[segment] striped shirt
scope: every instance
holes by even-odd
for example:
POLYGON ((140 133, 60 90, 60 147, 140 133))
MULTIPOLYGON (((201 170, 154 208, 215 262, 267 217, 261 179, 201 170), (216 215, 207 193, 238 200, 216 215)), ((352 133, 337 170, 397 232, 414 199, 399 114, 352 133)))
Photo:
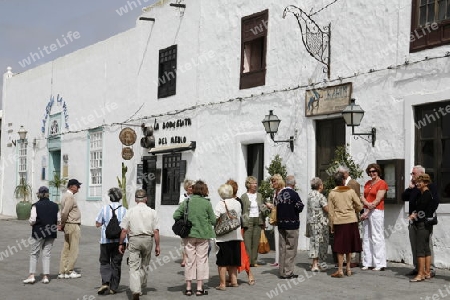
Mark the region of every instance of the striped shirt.
MULTIPOLYGON (((105 233, 106 228, 112 216, 112 211, 110 207, 111 204, 112 209, 116 209, 121 204, 117 202, 112 202, 110 205, 107 205, 103 206, 98 215, 95 221, 101 224, 102 224, 101 231, 101 235, 100 244, 105 244, 110 243, 119 242, 119 238, 115 239, 107 239, 105 233)), ((118 219, 119 223, 119 225, 124 217, 125 217, 127 210, 122 206, 116 210, 115 213, 118 219)), ((124 243, 128 243, 127 238, 124 241, 124 243)))

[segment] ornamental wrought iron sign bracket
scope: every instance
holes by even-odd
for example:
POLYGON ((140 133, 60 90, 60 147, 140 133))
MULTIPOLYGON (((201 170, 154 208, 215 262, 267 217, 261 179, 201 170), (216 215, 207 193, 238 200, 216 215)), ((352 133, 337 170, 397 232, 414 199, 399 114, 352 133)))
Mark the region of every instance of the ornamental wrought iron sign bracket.
POLYGON ((288 13, 292 13, 297 19, 300 29, 303 43, 308 53, 315 59, 324 65, 323 72, 327 74, 329 80, 330 78, 330 66, 331 46, 330 42, 331 36, 331 22, 329 25, 322 28, 301 9, 293 5, 289 5, 284 9, 283 18, 285 18, 288 13))

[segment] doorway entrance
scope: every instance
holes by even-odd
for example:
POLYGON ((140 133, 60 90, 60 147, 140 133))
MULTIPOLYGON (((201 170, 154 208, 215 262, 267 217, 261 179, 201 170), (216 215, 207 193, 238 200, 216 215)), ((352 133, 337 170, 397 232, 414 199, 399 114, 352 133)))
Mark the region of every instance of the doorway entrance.
POLYGON ((334 157, 335 150, 339 146, 345 146, 345 123, 343 118, 336 118, 338 119, 317 120, 316 123, 316 176, 320 178, 325 182, 331 174, 327 174, 327 169, 329 165, 334 157))
MULTIPOLYGON (((61 150, 55 150, 49 152, 49 171, 48 176, 49 176, 48 180, 50 181, 54 179, 55 175, 61 178, 61 150)), ((55 187, 53 186, 49 186, 50 200, 55 202, 55 201, 59 202, 60 198, 60 188, 55 187)))

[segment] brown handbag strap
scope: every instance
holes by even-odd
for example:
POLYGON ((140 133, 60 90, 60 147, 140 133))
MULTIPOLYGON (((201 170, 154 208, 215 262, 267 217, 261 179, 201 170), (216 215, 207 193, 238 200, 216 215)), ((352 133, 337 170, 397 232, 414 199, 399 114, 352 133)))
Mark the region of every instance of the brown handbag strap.
POLYGON ((232 219, 235 217, 231 215, 230 214, 225 200, 222 200, 225 206, 226 212, 226 213, 230 219, 232 219))

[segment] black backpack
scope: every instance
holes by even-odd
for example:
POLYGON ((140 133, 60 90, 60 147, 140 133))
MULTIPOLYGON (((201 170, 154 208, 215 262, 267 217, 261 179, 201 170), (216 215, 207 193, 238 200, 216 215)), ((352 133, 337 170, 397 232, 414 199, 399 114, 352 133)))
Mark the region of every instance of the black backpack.
POLYGON ((122 230, 119 224, 119 222, 116 214, 115 213, 116 210, 122 206, 123 205, 119 205, 116 209, 113 209, 110 205, 110 207, 112 211, 112 216, 106 228, 105 233, 107 239, 116 239, 120 238, 120 234, 122 230))

